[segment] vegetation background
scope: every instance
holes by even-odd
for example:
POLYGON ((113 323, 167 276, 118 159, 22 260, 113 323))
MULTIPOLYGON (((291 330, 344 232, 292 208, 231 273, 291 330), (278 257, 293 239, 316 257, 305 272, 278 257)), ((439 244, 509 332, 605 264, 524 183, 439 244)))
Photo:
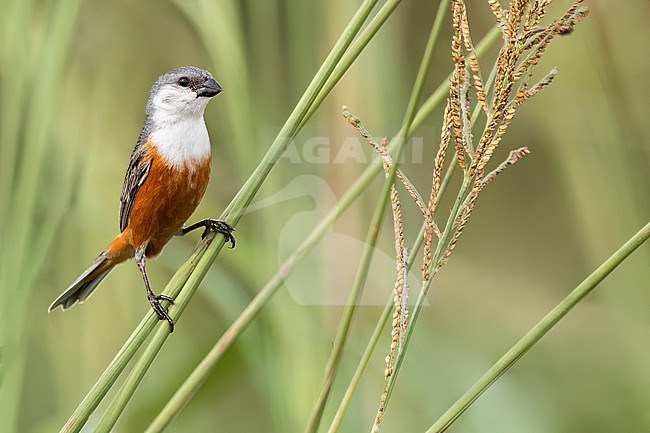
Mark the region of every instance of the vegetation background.
MULTIPOLYGON (((1 363, 17 349, 17 362, 0 386, 0 414, 18 432, 57 432, 149 307, 137 269, 131 262, 116 269, 86 305, 47 315, 48 304, 89 264, 117 232, 117 209, 123 173, 141 126, 149 88, 157 75, 177 65, 192 64, 210 69, 225 89, 207 108, 206 119, 214 147, 213 177, 207 194, 193 219, 218 216, 256 165, 359 3, 340 0, 98 1, 1 1, 0 35, 21 22, 20 39, 2 38, 0 155, 2 215, 11 214, 21 184, 6 173, 16 171, 6 153, 13 146, 11 125, 18 126, 14 142, 44 143, 42 164, 30 164, 28 146, 17 148, 23 176, 36 181, 23 266, 34 276, 24 280, 7 277, 17 269, 11 258, 22 251, 10 239, 24 220, 5 218, 2 241, 1 363), (51 34, 58 20, 70 20, 70 35, 51 34), (17 86, 24 98, 21 106, 11 103, 17 86)), ((650 3, 646 1, 613 2, 592 0, 590 16, 571 34, 554 43, 543 62, 560 70, 554 83, 520 110, 499 152, 526 145, 533 152, 485 190, 456 252, 436 282, 420 321, 384 424, 385 431, 422 432, 516 340, 590 272, 645 223, 650 213, 650 134, 648 130, 650 3)), ((339 114, 344 103, 376 134, 390 136, 397 132, 438 2, 404 1, 299 136, 260 192, 258 205, 238 223, 238 248, 222 252, 114 431, 142 432, 178 386, 289 253, 366 166, 372 153, 339 114)), ((452 426, 452 432, 650 432, 650 249, 645 245, 626 262, 452 426)), ((380 184, 378 180, 339 221, 222 361, 202 390, 167 431, 172 432, 293 432, 303 430, 317 394, 345 298, 350 287, 380 184)), ((391 223, 385 224, 370 277, 332 394, 337 402, 393 286, 392 243, 391 223)), ((368 431, 382 390, 386 335, 346 415, 342 432, 368 431)), ((427 192, 441 117, 441 108, 418 130, 402 167, 427 192)), ((193 249, 197 235, 174 240, 148 269, 154 286, 161 289, 193 249)), ((431 92, 451 71, 448 23, 426 87, 431 92)), ((486 2, 468 2, 475 41, 494 24, 486 2)), ((404 205, 407 234, 411 242, 421 224, 414 206, 404 205)), ((557 0, 552 9, 562 11, 569 3, 557 0)), ((323 415, 329 420, 336 405, 330 404, 323 415)))

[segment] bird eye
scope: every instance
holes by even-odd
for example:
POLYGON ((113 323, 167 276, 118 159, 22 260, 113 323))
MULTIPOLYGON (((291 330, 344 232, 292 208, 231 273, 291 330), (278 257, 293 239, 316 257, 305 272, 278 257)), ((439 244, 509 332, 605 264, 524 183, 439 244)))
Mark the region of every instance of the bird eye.
POLYGON ((188 87, 190 83, 190 81, 188 77, 181 77, 180 79, 179 77, 178 84, 182 87, 188 87))

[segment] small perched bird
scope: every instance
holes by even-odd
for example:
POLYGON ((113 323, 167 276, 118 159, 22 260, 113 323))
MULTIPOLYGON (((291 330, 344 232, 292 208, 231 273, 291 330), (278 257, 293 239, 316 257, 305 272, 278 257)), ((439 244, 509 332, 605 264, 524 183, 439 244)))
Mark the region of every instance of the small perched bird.
POLYGON ((209 100, 223 90, 209 72, 195 66, 183 66, 161 75, 152 86, 146 107, 145 122, 129 161, 120 198, 119 218, 120 234, 113 239, 99 256, 49 307, 50 312, 59 306, 64 310, 77 302, 82 303, 88 298, 97 286, 116 265, 134 257, 143 278, 148 300, 159 318, 167 320, 173 333, 174 322, 160 302, 164 300, 173 304, 173 300, 167 296, 155 294, 151 289, 145 269, 145 260, 159 255, 165 245, 174 235, 181 236, 200 227, 222 233, 234 248, 233 227, 224 221, 213 219, 205 219, 186 227, 183 225, 196 208, 207 188, 211 167, 211 146, 203 115, 209 100))

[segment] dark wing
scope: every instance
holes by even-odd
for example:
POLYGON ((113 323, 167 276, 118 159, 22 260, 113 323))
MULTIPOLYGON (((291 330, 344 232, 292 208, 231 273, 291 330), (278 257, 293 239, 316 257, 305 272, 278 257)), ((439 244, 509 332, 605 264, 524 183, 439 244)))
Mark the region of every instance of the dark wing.
POLYGON ((148 175, 152 160, 149 156, 147 151, 146 140, 141 136, 131 155, 124 181, 120 199, 119 217, 120 229, 121 233, 126 228, 134 201, 137 193, 139 189, 148 175))

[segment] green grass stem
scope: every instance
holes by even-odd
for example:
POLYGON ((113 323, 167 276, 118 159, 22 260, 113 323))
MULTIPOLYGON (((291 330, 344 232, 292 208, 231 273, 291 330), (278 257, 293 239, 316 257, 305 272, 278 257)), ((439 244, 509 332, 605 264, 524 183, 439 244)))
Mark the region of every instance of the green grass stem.
POLYGON ((355 60, 368 44, 401 2, 403 0, 388 0, 381 8, 359 35, 339 62, 329 78, 310 109, 301 123, 301 128, 309 120, 314 113, 316 109, 324 100, 336 84, 344 75, 355 60))
MULTIPOLYGON (((273 167, 285 150, 290 141, 298 132, 304 118, 314 104, 319 93, 324 87, 329 78, 376 4, 378 0, 364 0, 335 45, 323 63, 275 139, 268 151, 259 164, 227 208, 224 213, 234 226, 239 219, 259 189, 273 167)), ((216 258, 216 254, 209 254, 209 265, 216 258)))
MULTIPOLYGON (((328 430, 328 433, 333 433, 337 432, 354 393, 364 373, 377 344, 383 330, 388 320, 391 316, 393 305, 393 294, 391 293, 383 310, 376 324, 370 339, 341 401, 328 430)), ((409 256, 406 270, 410 270, 414 262, 418 252, 423 243, 426 226, 426 222, 424 222, 412 246, 412 250, 409 256)), ((457 166, 455 157, 451 162, 442 180, 439 192, 439 197, 443 197, 457 166)))
POLYGON ((306 433, 314 433, 318 431, 327 400, 333 383, 336 376, 354 313, 366 282, 369 269, 385 212, 388 195, 384 195, 387 184, 389 195, 392 183, 385 182, 380 198, 375 207, 362 252, 357 270, 337 331, 330 354, 326 363, 323 383, 306 428, 306 433))
MULTIPOLYGON (((370 266, 386 208, 405 145, 397 147, 393 160, 394 162, 384 182, 369 226, 360 260, 347 303, 343 312, 331 352, 326 365, 323 384, 306 429, 306 433, 314 433, 318 431, 327 400, 336 375, 354 313, 366 282, 370 266)), ((414 84, 397 140, 404 141, 409 136, 421 97, 424 83, 430 69, 433 53, 439 39, 443 19, 449 8, 450 0, 444 0, 439 5, 437 12, 414 84)))
POLYGON ((476 382, 428 429, 426 433, 438 433, 446 431, 461 414, 484 392, 544 336, 574 307, 613 271, 619 265, 650 237, 650 221, 585 279, 564 299, 514 345, 476 382))
MULTIPOLYGON (((424 281, 416 302, 409 316, 409 321, 400 350, 398 352, 395 359, 394 370, 388 381, 388 391, 385 402, 384 408, 387 409, 396 381, 397 377, 404 360, 410 340, 414 331, 416 323, 424 303, 432 281, 436 273, 439 268, 434 266, 430 274, 430 278, 424 281)), ((452 230, 453 223, 459 212, 465 196, 471 184, 470 179, 464 175, 462 184, 447 221, 446 225, 438 242, 431 263, 436 264, 440 259, 452 230)), ((376 431, 376 427, 374 423, 371 432, 376 431)))
MULTIPOLYGON (((392 292, 388 298, 367 345, 361 357, 353 375, 330 425, 328 429, 328 433, 333 433, 337 432, 354 393, 361 379, 372 356, 383 331, 390 317, 394 307, 392 292)), ((412 251, 408 259, 407 269, 409 271, 423 242, 425 230, 425 225, 423 224, 413 246, 412 251)))
MULTIPOLYGON (((59 432, 64 433, 76 433, 80 432, 90 415, 97 407, 114 384, 121 373, 144 343, 159 321, 153 310, 148 312, 125 343, 95 384, 69 418, 67 422, 59 432)), ((207 248, 207 243, 201 242, 190 257, 178 270, 163 292, 170 296, 176 296, 182 286, 186 283, 198 261, 207 248)))

